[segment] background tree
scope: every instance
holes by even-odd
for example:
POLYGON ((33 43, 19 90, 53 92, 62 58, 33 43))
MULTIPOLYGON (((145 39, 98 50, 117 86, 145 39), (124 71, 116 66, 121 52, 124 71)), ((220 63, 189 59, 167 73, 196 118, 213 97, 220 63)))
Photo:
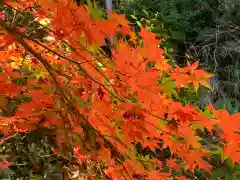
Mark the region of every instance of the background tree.
POLYGON ((225 105, 230 112, 235 112, 239 111, 239 79, 239 69, 238 65, 239 59, 239 51, 234 47, 238 47, 239 30, 239 24, 240 22, 238 12, 240 2, 238 0, 228 1, 223 0, 219 1, 191 0, 164 1, 166 0, 146 1, 131 1, 123 0, 121 5, 115 6, 117 10, 126 14, 129 20, 138 24, 151 24, 153 32, 157 33, 162 40, 164 40, 168 47, 173 48, 173 58, 177 64, 181 65, 186 63, 186 59, 199 59, 202 67, 216 74, 215 78, 210 81, 213 86, 213 91, 208 91, 204 90, 199 94, 201 98, 201 104, 214 103, 216 108, 221 108, 225 105), (204 99, 209 96, 208 100, 204 99))

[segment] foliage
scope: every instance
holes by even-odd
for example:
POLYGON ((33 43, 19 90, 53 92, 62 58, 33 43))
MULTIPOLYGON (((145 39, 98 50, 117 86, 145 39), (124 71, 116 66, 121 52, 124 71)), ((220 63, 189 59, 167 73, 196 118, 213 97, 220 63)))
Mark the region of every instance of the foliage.
POLYGON ((176 36, 177 39, 180 38, 182 39, 184 35, 188 38, 195 37, 197 33, 203 30, 205 26, 209 25, 212 21, 211 17, 214 15, 214 8, 218 5, 218 1, 197 0, 191 1, 193 0, 183 0, 171 1, 163 0, 159 1, 155 0, 146 1, 142 0, 138 1, 126 1, 128 0, 122 2, 122 7, 119 7, 121 11, 129 15, 131 14, 135 16, 139 19, 143 18, 147 18, 146 15, 154 15, 157 22, 158 20, 158 26, 164 25, 165 29, 170 29, 174 31, 172 35, 176 36), (182 35, 177 37, 177 34, 182 35))
MULTIPOLYGON (((198 61, 183 67, 175 67, 163 56, 164 50, 159 47, 160 41, 154 33, 148 31, 147 27, 141 29, 137 35, 124 16, 110 11, 106 20, 103 12, 91 4, 78 6, 72 1, 58 1, 44 0, 30 1, 20 0, 16 2, 3 1, 0 23, 2 32, 0 85, 1 103, 2 114, 0 127, 3 134, 2 143, 4 147, 12 150, 15 143, 14 138, 19 135, 23 136, 20 142, 20 149, 34 153, 30 158, 24 158, 16 153, 8 159, 3 159, 2 167, 6 166, 15 167, 19 161, 31 161, 30 171, 34 171, 44 161, 40 158, 42 146, 46 139, 47 143, 44 154, 53 153, 57 162, 67 161, 68 166, 63 168, 64 179, 82 177, 90 179, 181 179, 194 178, 196 171, 204 179, 211 177, 211 168, 214 168, 213 158, 214 154, 220 155, 222 162, 230 158, 233 168, 238 167, 239 159, 239 123, 240 113, 231 115, 224 109, 216 110, 210 106, 201 109, 196 106, 179 102, 179 91, 186 88, 195 93, 202 86, 211 88, 207 81, 213 75, 198 68, 198 61), (9 8, 16 14, 26 12, 30 14, 22 24, 18 24, 7 15, 9 8), (28 32, 31 22, 40 26, 47 34, 38 35, 37 27, 35 29, 37 36, 29 36, 28 32), (217 137, 218 143, 213 144, 214 148, 204 146, 202 137, 205 133, 212 134, 209 141, 217 137), (107 56, 101 49, 101 45, 105 43, 106 38, 112 41, 111 56, 107 56), (21 145, 27 138, 44 139, 37 144, 28 140, 26 148, 21 145), (9 102, 14 102, 15 108, 9 112, 9 102), (94 167, 100 167, 93 170, 87 169, 89 163, 94 167), (39 127, 43 127, 43 134, 36 133, 39 127), (10 138, 12 143, 6 144, 10 138), (35 133, 41 137, 34 137, 35 133), (55 140, 53 144, 51 139, 55 140)), ((43 169, 39 174, 46 174, 43 169)))
MULTIPOLYGON (((239 22, 240 24, 239 14, 240 0, 222 0, 218 1, 196 0, 187 0, 167 1, 169 0, 144 1, 140 0, 136 1, 123 0, 122 6, 118 6, 121 12, 126 13, 129 20, 139 20, 144 23, 147 22, 152 25, 152 31, 161 34, 161 39, 167 39, 174 50, 173 56, 177 64, 184 65, 187 58, 199 59, 203 68, 217 74, 212 82, 214 87, 213 92, 209 93, 211 94, 210 102, 215 103, 219 99, 223 100, 230 98, 235 98, 239 101, 239 48, 235 48, 239 46, 239 22)), ((208 92, 206 96, 210 96, 208 92)))

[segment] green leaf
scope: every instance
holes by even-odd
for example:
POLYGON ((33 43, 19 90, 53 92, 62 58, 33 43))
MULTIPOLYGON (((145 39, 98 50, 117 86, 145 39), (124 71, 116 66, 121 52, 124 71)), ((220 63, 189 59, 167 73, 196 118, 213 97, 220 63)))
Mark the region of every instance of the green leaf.
POLYGON ((213 118, 213 115, 211 111, 206 107, 202 113, 203 113, 205 117, 210 119, 213 118))
POLYGON ((176 90, 175 89, 176 85, 175 87, 175 82, 167 79, 167 78, 163 79, 162 78, 161 87, 165 88, 165 93, 171 98, 173 96, 177 98, 179 98, 179 96, 176 90))
POLYGON ((98 19, 102 17, 103 17, 104 13, 99 7, 98 8, 94 0, 93 4, 91 1, 89 1, 87 2, 88 6, 88 7, 91 13, 92 18, 94 19, 98 19))
POLYGON ((136 16, 132 15, 129 16, 135 20, 138 20, 136 16))
POLYGON ((170 59, 172 59, 172 55, 168 53, 166 53, 164 54, 165 58, 170 59))
POLYGON ((140 27, 142 27, 142 25, 140 21, 136 21, 136 24, 140 27))
POLYGON ((150 25, 152 23, 148 20, 144 20, 146 21, 146 24, 150 25))
POLYGON ((142 23, 147 20, 145 18, 141 18, 140 21, 142 23))
POLYGON ((148 17, 149 17, 149 15, 147 11, 146 10, 142 10, 143 13, 148 17))

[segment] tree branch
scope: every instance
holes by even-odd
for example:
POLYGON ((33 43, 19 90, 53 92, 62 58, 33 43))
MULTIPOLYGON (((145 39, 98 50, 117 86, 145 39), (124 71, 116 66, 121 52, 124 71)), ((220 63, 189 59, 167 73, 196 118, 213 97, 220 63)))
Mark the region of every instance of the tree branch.
MULTIPOLYGON (((40 61, 44 66, 49 73, 52 78, 54 82, 57 86, 60 92, 60 93, 65 99, 68 102, 67 105, 72 105, 72 102, 67 98, 65 93, 63 90, 55 77, 54 73, 52 72, 53 68, 48 63, 40 54, 36 52, 27 44, 23 38, 24 37, 20 34, 14 29, 8 26, 7 23, 1 20, 0 19, 0 24, 9 34, 13 36, 18 43, 23 46, 26 50, 40 61)), ((74 113, 75 113, 80 116, 89 127, 90 128, 94 130, 97 134, 107 142, 108 142, 111 148, 112 148, 118 152, 118 155, 122 157, 124 157, 124 155, 119 152, 114 146, 114 145, 107 140, 101 133, 90 124, 89 123, 84 116, 79 113, 79 112, 75 110, 74 113)), ((122 143, 124 144, 123 141, 122 143)), ((73 123, 72 124, 73 126, 73 123)))

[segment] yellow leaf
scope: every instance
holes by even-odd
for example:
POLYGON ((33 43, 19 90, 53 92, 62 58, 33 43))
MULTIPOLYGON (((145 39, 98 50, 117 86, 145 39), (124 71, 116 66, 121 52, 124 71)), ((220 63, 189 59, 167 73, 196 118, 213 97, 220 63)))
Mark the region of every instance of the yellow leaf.
POLYGON ((206 81, 202 80, 200 80, 200 84, 205 87, 211 89, 212 89, 211 85, 206 81))

